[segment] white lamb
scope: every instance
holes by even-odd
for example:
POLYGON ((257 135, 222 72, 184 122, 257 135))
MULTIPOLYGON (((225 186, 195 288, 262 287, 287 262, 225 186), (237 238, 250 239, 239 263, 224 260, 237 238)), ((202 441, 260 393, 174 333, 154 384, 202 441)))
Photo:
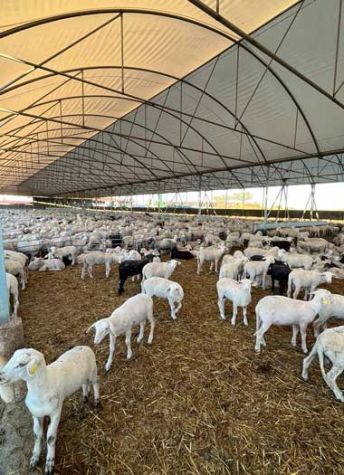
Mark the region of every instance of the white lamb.
POLYGON ((325 307, 323 307, 319 313, 318 318, 314 322, 313 327, 314 325, 314 330, 315 336, 318 336, 320 327, 326 328, 327 322, 330 318, 335 318, 339 319, 344 320, 344 296, 337 294, 332 294, 332 298, 330 304, 325 307))
POLYGON ((218 273, 218 264, 225 252, 227 248, 223 245, 217 246, 202 247, 202 245, 199 250, 199 255, 197 256, 198 262, 197 274, 200 274, 204 261, 211 261, 210 268, 210 272, 215 264, 215 272, 218 273))
POLYGON ((6 280, 8 292, 9 302, 10 307, 11 305, 11 296, 13 300, 13 311, 11 316, 12 318, 16 318, 17 317, 17 313, 19 306, 19 297, 18 282, 15 276, 11 275, 13 274, 6 273, 6 280))
POLYGON ((231 301, 233 305, 233 313, 231 323, 234 326, 236 322, 237 310, 238 306, 243 308, 243 319, 244 325, 248 325, 247 316, 247 308, 251 301, 251 286, 255 284, 248 279, 244 279, 239 282, 229 278, 223 278, 218 280, 217 284, 218 301, 218 305, 220 312, 221 319, 225 320, 225 300, 227 299, 231 301))
POLYGON ((301 289, 304 289, 304 300, 306 300, 308 295, 314 291, 320 284, 332 282, 332 274, 329 272, 322 272, 300 269, 295 269, 289 274, 288 281, 288 289, 287 296, 291 297, 292 290, 293 286, 295 289, 293 294, 293 298, 296 299, 299 294, 301 289))
POLYGON ((219 279, 226 278, 237 280, 238 280, 239 273, 241 264, 239 261, 234 261, 230 263, 222 263, 221 268, 220 267, 219 279))
POLYGON ((265 287, 266 276, 270 265, 275 262, 275 258, 272 256, 267 256, 264 260, 260 261, 251 261, 247 262, 244 266, 244 275, 245 277, 249 276, 250 281, 255 281, 259 286, 260 284, 264 290, 265 287))
POLYGON ((335 396, 339 401, 344 402, 344 396, 342 391, 338 387, 335 380, 341 375, 344 369, 344 326, 328 329, 319 335, 309 355, 304 359, 303 363, 302 378, 307 381, 308 379, 308 370, 310 365, 317 355, 319 359, 319 363, 323 378, 326 383, 333 392, 335 396), (326 375, 324 364, 324 357, 328 358, 332 362, 332 367, 326 375))
POLYGON ((85 279, 86 270, 88 273, 90 278, 93 278, 92 270, 94 265, 101 264, 105 264, 105 275, 108 279, 111 269, 111 264, 115 258, 113 254, 109 254, 101 251, 91 251, 84 256, 83 262, 83 266, 81 274, 81 279, 85 279))
POLYGON ((26 287, 27 280, 27 276, 26 271, 23 265, 18 261, 17 261, 10 259, 5 259, 5 268, 6 272, 11 274, 15 276, 19 276, 20 277, 21 287, 23 291, 26 287))
POLYGON ((161 298, 167 299, 169 303, 171 312, 171 319, 177 319, 176 315, 182 306, 182 302, 184 297, 184 292, 182 287, 179 283, 160 277, 152 277, 148 279, 143 281, 141 285, 142 289, 142 293, 149 295, 151 297, 155 296, 161 298))
POLYGON ((255 349, 258 353, 262 344, 265 346, 265 342, 264 335, 269 328, 273 325, 281 326, 285 325, 292 326, 293 331, 291 344, 296 347, 296 340, 299 329, 300 329, 302 344, 302 350, 307 354, 306 337, 306 333, 307 325, 313 321, 317 314, 321 311, 323 307, 330 304, 331 300, 331 293, 324 289, 320 289, 314 292, 314 298, 310 301, 305 301, 297 300, 282 296, 269 296, 265 297, 259 301, 255 309, 256 315, 256 342, 255 349))
POLYGON ((267 256, 271 256, 277 258, 279 250, 279 248, 278 247, 274 247, 270 249, 267 250, 254 247, 249 247, 244 250, 244 255, 249 258, 250 258, 256 255, 267 257, 267 256))
POLYGON ((6 384, 14 383, 19 380, 25 380, 27 387, 27 394, 25 400, 26 405, 33 416, 33 429, 35 440, 31 460, 31 468, 37 465, 40 456, 45 416, 49 416, 50 420, 47 432, 47 455, 45 469, 45 474, 52 474, 55 461, 55 448, 58 426, 60 419, 64 399, 81 388, 86 401, 91 383, 93 387, 95 404, 99 404, 99 386, 98 382, 96 360, 92 349, 86 346, 77 346, 63 354, 53 363, 47 366, 43 354, 32 348, 25 348, 16 351, 0 373, 0 382, 6 384))
POLYGON ((38 257, 34 257, 32 261, 30 263, 28 267, 28 270, 33 271, 60 271, 64 269, 65 269, 65 265, 60 259, 54 258, 50 259, 46 259, 38 257))
POLYGON ((143 340, 146 320, 150 321, 150 333, 148 339, 148 344, 152 343, 153 339, 155 323, 153 316, 153 299, 147 295, 141 293, 130 298, 119 307, 113 311, 109 317, 99 320, 91 325, 86 332, 87 334, 93 327, 96 333, 94 340, 94 344, 99 344, 104 339, 106 335, 109 335, 109 356, 104 370, 108 371, 112 364, 116 340, 117 337, 125 334, 125 340, 127 348, 127 359, 132 358, 131 341, 131 337, 132 329, 135 325, 140 324, 140 332, 136 341, 139 343, 143 340))
POLYGON ((76 261, 77 253, 77 248, 74 246, 64 246, 66 247, 59 248, 55 247, 51 247, 50 251, 51 257, 55 257, 61 259, 62 261, 63 257, 68 257, 68 255, 71 259, 71 265, 74 266, 76 261))
POLYGON ((313 257, 309 255, 305 254, 303 254, 289 253, 282 249, 281 249, 278 254, 278 258, 292 269, 299 268, 303 268, 306 270, 310 270, 313 264, 313 257))
POLYGON ((19 261, 22 265, 24 267, 27 265, 29 257, 24 254, 20 252, 7 250, 4 250, 4 255, 5 259, 11 259, 9 260, 19 261))
POLYGON ((147 263, 143 268, 142 274, 143 276, 143 281, 152 277, 162 277, 168 279, 173 273, 177 266, 181 264, 179 261, 173 259, 167 262, 155 262, 147 263))

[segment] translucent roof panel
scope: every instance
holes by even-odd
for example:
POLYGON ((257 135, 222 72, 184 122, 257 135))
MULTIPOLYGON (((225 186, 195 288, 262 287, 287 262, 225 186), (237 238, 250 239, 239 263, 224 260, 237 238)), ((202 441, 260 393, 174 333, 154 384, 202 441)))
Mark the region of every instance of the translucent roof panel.
POLYGON ((211 0, 91 1, 77 2, 73 0, 15 0, 0 6, 0 183, 1 191, 42 195, 94 196, 149 192, 259 186, 287 183, 311 183, 343 180, 344 124, 344 72, 343 65, 344 37, 341 33, 342 2, 267 0, 211 0))

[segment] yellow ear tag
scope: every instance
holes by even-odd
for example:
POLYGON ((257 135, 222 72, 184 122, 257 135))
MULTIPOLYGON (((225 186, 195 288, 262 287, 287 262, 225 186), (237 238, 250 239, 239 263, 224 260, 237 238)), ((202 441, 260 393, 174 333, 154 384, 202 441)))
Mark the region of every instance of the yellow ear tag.
POLYGON ((323 304, 326 305, 330 304, 329 303, 329 300, 325 298, 323 300, 323 304))
POLYGON ((35 363, 33 363, 32 366, 31 366, 29 371, 30 375, 34 375, 36 372, 38 368, 37 364, 35 363))

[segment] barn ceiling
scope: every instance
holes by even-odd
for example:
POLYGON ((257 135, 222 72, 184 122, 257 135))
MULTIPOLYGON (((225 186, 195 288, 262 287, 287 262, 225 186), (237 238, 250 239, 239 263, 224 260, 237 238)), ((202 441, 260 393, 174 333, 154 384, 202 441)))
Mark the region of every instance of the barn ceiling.
POLYGON ((343 181, 344 151, 344 46, 342 0, 306 0, 295 2, 284 0, 220 0, 82 1, 66 0, 16 0, 1 3, 0 11, 0 191, 50 196, 97 196, 259 186, 343 181))

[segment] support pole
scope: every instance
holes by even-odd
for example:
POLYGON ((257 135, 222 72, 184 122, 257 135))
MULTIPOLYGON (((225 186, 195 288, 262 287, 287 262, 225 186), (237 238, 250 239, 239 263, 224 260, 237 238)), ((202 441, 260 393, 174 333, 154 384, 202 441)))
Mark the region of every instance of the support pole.
POLYGON ((200 175, 199 180, 199 184, 198 201, 198 216, 201 216, 202 206, 202 178, 200 175))
POLYGON ((269 166, 267 172, 267 177, 266 186, 264 189, 264 220, 263 225, 264 223, 264 229, 266 228, 268 216, 268 211, 267 207, 268 199, 268 195, 269 177, 269 166))
POLYGON ((8 323, 10 318, 9 313, 9 308, 8 295, 6 277, 4 258, 3 242, 2 229, 2 222, 0 219, 0 326, 8 323))

